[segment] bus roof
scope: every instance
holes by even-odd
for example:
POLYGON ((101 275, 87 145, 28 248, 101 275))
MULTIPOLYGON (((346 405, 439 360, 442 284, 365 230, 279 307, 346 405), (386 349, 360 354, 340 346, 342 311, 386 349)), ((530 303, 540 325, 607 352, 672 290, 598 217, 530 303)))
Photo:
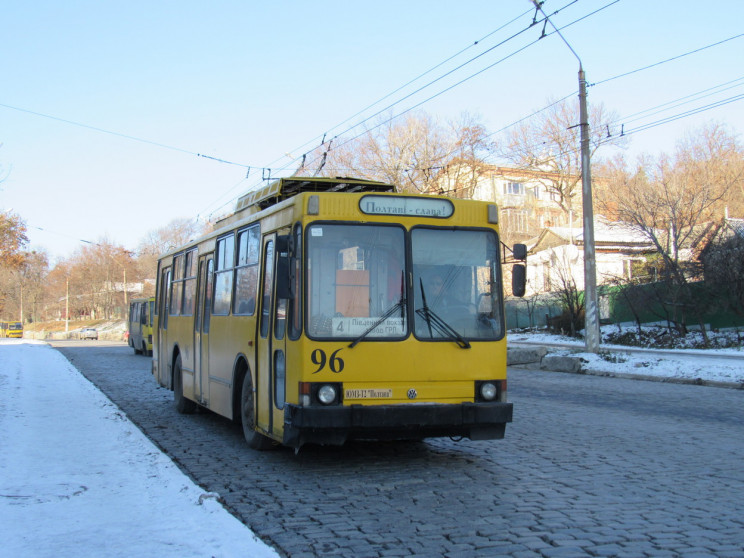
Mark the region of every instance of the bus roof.
POLYGON ((395 192, 395 185, 376 181, 343 177, 330 178, 326 177, 292 177, 288 178, 282 178, 262 188, 250 192, 240 197, 237 202, 234 215, 242 213, 249 215, 258 212, 284 200, 304 192, 395 192))

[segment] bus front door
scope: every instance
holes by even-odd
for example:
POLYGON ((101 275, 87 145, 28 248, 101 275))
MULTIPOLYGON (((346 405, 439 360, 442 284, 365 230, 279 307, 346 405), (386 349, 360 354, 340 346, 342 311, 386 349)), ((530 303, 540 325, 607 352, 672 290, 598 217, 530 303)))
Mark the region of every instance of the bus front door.
POLYGON ((284 339, 285 315, 286 301, 277 301, 275 294, 276 284, 275 280, 276 262, 276 234, 264 235, 263 246, 263 276, 260 295, 261 306, 257 339, 256 364, 256 394, 254 399, 256 407, 256 419, 259 429, 279 437, 283 430, 284 384, 283 377, 284 339), (281 371, 281 380, 277 383, 277 369, 281 371), (281 397, 276 397, 277 389, 281 389, 281 397))
POLYGON ((212 280, 214 268, 214 262, 212 254, 200 258, 198 266, 197 303, 196 315, 194 322, 194 364, 195 370, 194 397, 201 405, 208 406, 209 398, 209 334, 211 313, 212 287, 212 280))

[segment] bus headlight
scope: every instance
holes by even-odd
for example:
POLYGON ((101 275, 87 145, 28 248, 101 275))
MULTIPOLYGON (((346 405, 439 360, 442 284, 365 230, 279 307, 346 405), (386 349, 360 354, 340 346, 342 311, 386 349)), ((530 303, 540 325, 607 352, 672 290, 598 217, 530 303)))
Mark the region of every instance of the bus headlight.
POLYGON ((498 390, 496 385, 491 382, 483 382, 480 386, 480 394, 481 398, 485 401, 491 401, 495 400, 498 394, 498 390))
POLYGON ((327 384, 320 387, 317 392, 317 397, 320 402, 325 405, 329 405, 335 402, 337 397, 337 393, 336 388, 332 385, 327 384))
POLYGON ((299 404, 305 407, 323 405, 321 406, 340 405, 342 400, 342 383, 299 382, 299 404))

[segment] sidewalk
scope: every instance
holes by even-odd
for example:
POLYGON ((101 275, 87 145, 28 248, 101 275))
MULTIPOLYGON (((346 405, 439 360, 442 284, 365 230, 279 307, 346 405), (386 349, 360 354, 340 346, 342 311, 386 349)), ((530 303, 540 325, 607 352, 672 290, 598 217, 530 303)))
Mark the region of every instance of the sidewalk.
POLYGON ((0 345, 0 537, 3 555, 31 557, 88 556, 120 557, 143 556, 176 557, 245 556, 267 558, 279 556, 274 550, 256 538, 250 530, 225 510, 219 502, 219 495, 205 492, 184 475, 172 461, 148 440, 126 416, 86 379, 59 353, 43 342, 28 340, 1 340, 0 345))

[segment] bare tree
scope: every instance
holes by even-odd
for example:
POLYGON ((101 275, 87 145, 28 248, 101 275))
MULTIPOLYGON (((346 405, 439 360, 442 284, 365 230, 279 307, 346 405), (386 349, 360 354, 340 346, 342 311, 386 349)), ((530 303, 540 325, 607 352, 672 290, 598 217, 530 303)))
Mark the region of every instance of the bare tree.
POLYGON ((173 220, 165 226, 151 231, 141 240, 137 250, 136 266, 138 274, 145 282, 144 296, 154 296, 154 282, 157 272, 157 263, 159 256, 178 247, 198 238, 210 230, 211 226, 191 219, 182 218, 173 220))
POLYGON ((0 212, 0 316, 10 317, 19 315, 20 309, 18 274, 25 262, 27 253, 23 250, 29 241, 26 235, 26 224, 19 215, 8 212, 0 212))
MULTIPOLYGON (((484 155, 491 150, 486 130, 476 117, 464 113, 457 122, 452 122, 446 127, 437 123, 434 118, 423 112, 416 112, 398 120, 388 116, 362 136, 352 141, 337 140, 338 147, 327 151, 328 159, 322 173, 329 175, 352 175, 395 184, 401 192, 424 193, 436 193, 467 198, 471 197, 479 178, 485 173, 486 165, 482 162, 484 155)), ((312 159, 316 160, 321 157, 317 150, 312 159)))
POLYGON ((158 256, 196 239, 208 231, 209 226, 193 219, 179 218, 171 221, 163 227, 149 231, 146 235, 140 242, 137 252, 140 256, 147 255, 153 255, 158 256))
POLYGON ((40 320, 45 308, 46 297, 45 286, 47 275, 49 271, 48 255, 42 251, 32 251, 25 254, 24 261, 17 272, 18 278, 18 286, 20 290, 22 310, 22 319, 27 322, 35 322, 40 320))
MULTIPOLYGON (((701 312, 689 288, 689 282, 700 277, 700 272, 692 252, 703 231, 702 225, 716 218, 729 191, 742 180, 741 167, 736 165, 736 142, 720 126, 710 126, 679 144, 673 158, 663 154, 656 159, 647 157, 639 160, 635 167, 629 167, 621 156, 605 166, 604 174, 608 179, 605 187, 596 189, 598 208, 605 213, 629 224, 644 234, 654 245, 663 262, 663 271, 672 285, 668 294, 679 293, 669 304, 685 306, 700 318, 701 312)), ((681 333, 687 332, 683 313, 679 324, 681 333)))
POLYGON ((431 192, 464 199, 472 199, 475 190, 479 183, 489 172, 491 165, 485 162, 486 157, 494 152, 495 147, 486 129, 477 118, 466 113, 461 116, 459 121, 450 123, 451 148, 448 162, 439 174, 436 188, 431 192))
POLYGON ((123 247, 103 239, 96 243, 79 248, 69 259, 58 262, 51 272, 49 279, 50 290, 55 293, 58 301, 64 297, 67 301, 71 318, 107 319, 124 317, 128 311, 127 302, 130 296, 135 293, 133 286, 141 281, 133 255, 123 247))
MULTIPOLYGON (((579 112, 578 100, 563 100, 550 104, 548 109, 540 111, 510 130, 503 141, 499 150, 502 158, 519 168, 535 171, 535 177, 565 213, 576 212, 581 208, 581 162, 579 112)), ((616 116, 605 109, 603 104, 590 106, 590 155, 593 159, 599 148, 607 144, 622 145, 627 141, 619 135, 610 133, 609 123, 615 120, 616 116)))
POLYGON ((562 307, 563 311, 561 316, 552 319, 554 329, 566 331, 572 336, 577 336, 578 331, 584 323, 584 292, 580 290, 574 275, 574 271, 580 262, 580 255, 574 246, 551 249, 550 264, 550 273, 547 279, 549 289, 557 303, 562 307))

